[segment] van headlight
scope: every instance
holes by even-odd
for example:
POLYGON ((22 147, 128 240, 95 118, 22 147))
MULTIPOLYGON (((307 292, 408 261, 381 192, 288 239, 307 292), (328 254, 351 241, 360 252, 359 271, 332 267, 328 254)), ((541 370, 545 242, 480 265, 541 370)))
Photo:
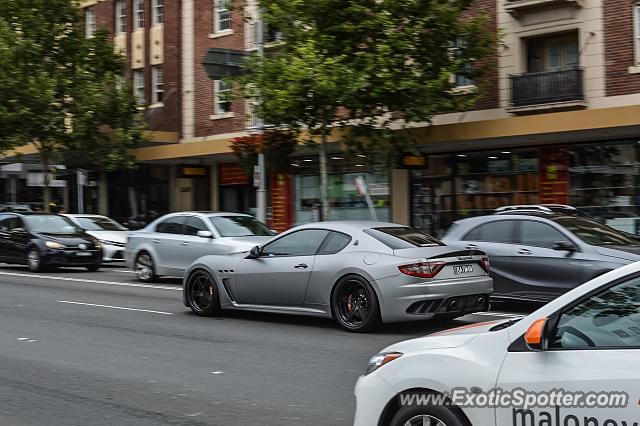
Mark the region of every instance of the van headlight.
POLYGON ((370 359, 368 363, 365 375, 367 375, 375 371, 384 365, 388 363, 401 357, 404 354, 397 352, 390 352, 388 353, 381 353, 377 354, 370 359))

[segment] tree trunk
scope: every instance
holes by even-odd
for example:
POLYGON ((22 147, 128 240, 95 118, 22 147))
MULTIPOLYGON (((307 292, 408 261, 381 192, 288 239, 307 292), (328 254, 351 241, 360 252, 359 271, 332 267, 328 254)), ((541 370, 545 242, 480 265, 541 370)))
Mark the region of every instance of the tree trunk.
POLYGON ((327 124, 326 121, 322 124, 322 130, 321 141, 319 149, 320 182, 320 192, 322 209, 321 212, 321 221, 326 221, 330 220, 330 208, 328 196, 328 179, 327 156, 326 150, 327 138, 327 124))
POLYGON ((43 211, 47 213, 50 212, 50 178, 49 167, 50 169, 50 162, 48 154, 41 152, 41 156, 43 164, 44 173, 43 186, 43 211))

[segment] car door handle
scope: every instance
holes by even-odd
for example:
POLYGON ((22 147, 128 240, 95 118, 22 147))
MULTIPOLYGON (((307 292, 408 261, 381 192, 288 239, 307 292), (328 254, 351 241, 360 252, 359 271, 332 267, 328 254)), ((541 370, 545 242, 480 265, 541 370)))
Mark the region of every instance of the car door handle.
POLYGON ((479 249, 479 247, 477 245, 473 244, 468 244, 466 247, 466 249, 473 250, 479 249))
POLYGON ((525 255, 531 255, 533 254, 531 250, 525 249, 519 249, 518 252, 518 254, 525 255))
POLYGON ((162 242, 162 241, 158 239, 155 239, 151 241, 154 242, 152 243, 158 244, 162 242))
POLYGON ((187 246, 191 245, 187 242, 181 242, 181 244, 179 245, 183 246, 187 246))
POLYGON ((302 264, 296 265, 295 268, 298 269, 304 269, 308 268, 308 265, 303 263, 302 264))

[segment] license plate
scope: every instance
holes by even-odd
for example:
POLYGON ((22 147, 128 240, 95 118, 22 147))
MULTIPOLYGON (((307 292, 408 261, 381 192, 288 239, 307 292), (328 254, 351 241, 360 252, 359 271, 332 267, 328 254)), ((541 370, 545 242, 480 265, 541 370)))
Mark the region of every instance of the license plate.
POLYGON ((455 275, 468 273, 472 273, 473 271, 473 265, 454 265, 453 267, 454 273, 455 275))
POLYGON ((78 252, 77 251, 76 256, 92 256, 92 253, 88 252, 78 252))

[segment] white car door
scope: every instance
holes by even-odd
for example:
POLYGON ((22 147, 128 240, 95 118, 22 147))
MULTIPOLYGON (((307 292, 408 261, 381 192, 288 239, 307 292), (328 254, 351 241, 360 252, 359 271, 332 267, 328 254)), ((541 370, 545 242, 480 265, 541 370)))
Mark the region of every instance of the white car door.
POLYGON ((606 288, 577 300, 549 319, 548 348, 542 351, 532 351, 521 345, 512 345, 506 357, 497 382, 497 388, 507 391, 519 388, 526 392, 545 392, 553 399, 553 391, 576 394, 573 404, 562 400, 549 401, 549 406, 523 407, 503 407, 495 409, 497 426, 537 426, 541 425, 556 426, 633 426, 640 426, 640 411, 637 406, 640 395, 640 301, 640 276, 631 278, 627 277, 606 288), (620 392, 628 395, 627 405, 615 407, 626 398, 620 392), (595 398, 602 406, 593 403, 590 398, 595 398), (603 394, 617 392, 608 397, 603 394))

